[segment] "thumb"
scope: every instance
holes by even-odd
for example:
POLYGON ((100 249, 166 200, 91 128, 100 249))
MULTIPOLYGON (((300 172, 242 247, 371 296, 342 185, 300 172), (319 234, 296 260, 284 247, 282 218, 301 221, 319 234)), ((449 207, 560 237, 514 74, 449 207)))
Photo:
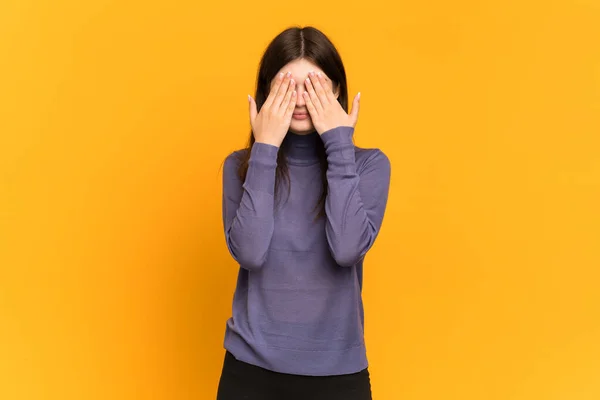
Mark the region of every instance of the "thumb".
POLYGON ((358 118, 358 114, 360 106, 359 107, 360 99, 360 91, 355 97, 353 102, 352 109, 350 115, 353 126, 356 125, 358 118))
POLYGON ((254 99, 249 95, 248 94, 249 107, 250 121, 253 125, 255 119, 257 115, 257 107, 254 99))

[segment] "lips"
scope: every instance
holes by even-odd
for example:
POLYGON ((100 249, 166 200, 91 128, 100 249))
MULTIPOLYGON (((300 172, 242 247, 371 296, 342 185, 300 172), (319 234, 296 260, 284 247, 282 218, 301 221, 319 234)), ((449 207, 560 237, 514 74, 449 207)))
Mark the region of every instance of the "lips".
POLYGON ((307 119, 309 115, 307 114, 309 113, 294 113, 292 117, 295 119, 307 119))

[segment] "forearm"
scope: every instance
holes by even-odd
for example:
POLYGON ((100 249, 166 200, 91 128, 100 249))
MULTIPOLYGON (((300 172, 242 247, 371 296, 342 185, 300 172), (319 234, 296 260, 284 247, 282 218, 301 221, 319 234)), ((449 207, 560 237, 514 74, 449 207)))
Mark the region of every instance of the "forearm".
POLYGON ((243 190, 241 198, 234 213, 231 213, 232 209, 226 210, 227 214, 232 214, 226 227, 226 237, 228 247, 233 257, 239 262, 242 267, 249 269, 258 269, 264 264, 273 234, 274 224, 274 191, 276 167, 277 147, 260 143, 255 143, 249 160, 246 178, 242 186, 243 190))
POLYGON ((342 266, 351 266, 356 264, 366 253, 371 247, 376 239, 383 216, 387 195, 387 186, 389 182, 389 171, 385 168, 387 160, 380 151, 372 157, 374 161, 365 167, 364 176, 359 176, 355 155, 355 149, 352 139, 353 129, 349 127, 339 127, 326 132, 322 136, 326 149, 328 164, 327 174, 328 188, 328 194, 325 202, 326 222, 326 233, 331 252, 337 263, 342 266), (361 186, 368 189, 361 192, 361 186))

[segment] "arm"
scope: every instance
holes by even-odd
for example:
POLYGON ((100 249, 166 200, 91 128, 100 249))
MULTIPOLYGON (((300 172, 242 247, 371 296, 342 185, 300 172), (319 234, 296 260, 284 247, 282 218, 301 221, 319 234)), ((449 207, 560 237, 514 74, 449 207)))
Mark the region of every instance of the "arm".
POLYGON ((262 143, 255 143, 252 148, 245 182, 242 182, 237 174, 238 163, 234 156, 230 155, 225 161, 223 173, 223 221, 227 246, 234 259, 239 262, 241 267, 250 270, 259 269, 265 262, 273 233, 274 225, 274 187, 278 147, 262 143))
POLYGON ((373 244, 377 236, 382 223, 388 196, 391 168, 390 161, 384 153, 378 150, 367 159, 359 172, 357 170, 354 145, 352 141, 353 127, 340 126, 323 133, 321 136, 324 142, 327 156, 328 166, 327 172, 328 192, 325 203, 326 221, 326 234, 329 246, 333 257, 340 266, 353 266, 362 259, 373 244))

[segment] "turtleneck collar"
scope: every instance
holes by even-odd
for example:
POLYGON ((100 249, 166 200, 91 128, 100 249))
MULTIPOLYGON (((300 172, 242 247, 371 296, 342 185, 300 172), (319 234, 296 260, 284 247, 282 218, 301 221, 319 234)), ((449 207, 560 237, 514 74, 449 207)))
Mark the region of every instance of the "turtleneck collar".
POLYGON ((322 140, 316 131, 305 135, 300 135, 290 132, 287 133, 283 143, 288 162, 291 164, 302 165, 308 165, 313 164, 319 161, 319 148, 321 140, 322 140))

